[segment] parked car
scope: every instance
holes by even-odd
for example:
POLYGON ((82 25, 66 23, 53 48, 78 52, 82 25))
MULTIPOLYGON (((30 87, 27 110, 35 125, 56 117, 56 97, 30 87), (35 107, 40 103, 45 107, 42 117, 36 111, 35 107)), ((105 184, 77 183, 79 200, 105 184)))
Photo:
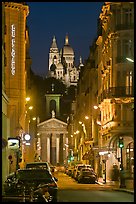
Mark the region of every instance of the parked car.
POLYGON ((76 181, 77 180, 79 173, 81 169, 81 168, 85 167, 85 164, 78 164, 78 166, 77 164, 73 173, 73 177, 76 181))
MULTIPOLYGON (((23 190, 25 186, 25 194, 28 195, 30 194, 31 189, 35 189, 40 185, 47 184, 48 186, 48 192, 49 194, 52 198, 52 202, 57 202, 57 196, 58 188, 57 183, 58 179, 54 177, 53 176, 47 169, 42 169, 39 168, 35 169, 20 169, 16 172, 15 177, 16 182, 13 185, 12 181, 6 181, 4 186, 5 194, 9 196, 9 195, 13 196, 13 194, 15 195, 22 196, 24 192, 23 190)), ((47 190, 46 191, 47 193, 47 190)))
POLYGON ((93 169, 91 168, 85 168, 87 167, 83 168, 85 167, 81 168, 81 170, 80 171, 77 179, 78 183, 82 183, 80 182, 87 183, 95 183, 97 180, 97 176, 93 169))
POLYGON ((60 165, 58 165, 54 168, 58 171, 56 172, 64 172, 65 171, 65 167, 60 165))
POLYGON ((57 170, 55 166, 50 166, 50 169, 51 173, 57 172, 57 170))
POLYGON ((72 168, 70 167, 69 166, 67 175, 71 176, 72 174, 72 168))
POLYGON ((10 195, 15 196, 20 194, 20 188, 18 188, 18 179, 16 175, 16 172, 14 172, 10 174, 7 176, 6 182, 5 180, 4 185, 4 189, 5 195, 8 195, 6 196, 10 195))
POLYGON ((38 168, 42 169, 46 169, 50 171, 51 171, 50 166, 48 162, 30 162, 26 164, 25 168, 28 169, 40 169, 38 168))
POLYGON ((64 173, 68 175, 68 167, 69 166, 65 167, 64 173))

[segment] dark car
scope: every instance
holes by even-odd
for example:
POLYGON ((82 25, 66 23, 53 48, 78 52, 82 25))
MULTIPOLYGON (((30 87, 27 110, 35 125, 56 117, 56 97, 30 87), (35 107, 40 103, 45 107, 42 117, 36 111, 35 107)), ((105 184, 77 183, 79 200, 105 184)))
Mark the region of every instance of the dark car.
POLYGON ((80 182, 85 183, 95 183, 97 180, 97 176, 93 169, 91 168, 82 168, 80 171, 77 179, 78 183, 82 183, 80 182))
POLYGON ((38 168, 42 169, 46 169, 50 171, 50 164, 49 166, 48 162, 31 162, 27 163, 25 168, 28 169, 38 169, 38 168))
POLYGON ((4 184, 4 189, 5 195, 18 195, 19 194, 19 190, 21 189, 17 188, 18 182, 17 175, 16 177, 16 172, 12 172, 14 173, 9 174, 9 176, 7 176, 7 179, 4 184))
POLYGON ((25 194, 28 195, 30 194, 30 189, 37 189, 37 186, 45 184, 49 185, 48 186, 48 192, 49 194, 52 198, 52 202, 57 202, 57 193, 58 191, 57 180, 48 170, 44 169, 24 169, 22 170, 18 170, 16 174, 16 182, 15 186, 14 186, 7 182, 4 183, 8 185, 4 185, 5 193, 5 195, 11 195, 12 197, 13 193, 15 196, 15 194, 19 196, 23 194, 23 190, 25 186, 25 194))

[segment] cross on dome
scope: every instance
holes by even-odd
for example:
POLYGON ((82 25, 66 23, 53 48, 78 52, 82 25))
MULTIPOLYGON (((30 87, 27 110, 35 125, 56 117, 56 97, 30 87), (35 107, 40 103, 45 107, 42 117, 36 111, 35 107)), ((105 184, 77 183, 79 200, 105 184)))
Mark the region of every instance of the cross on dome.
POLYGON ((65 41, 65 45, 69 45, 68 33, 67 35, 66 33, 65 41))

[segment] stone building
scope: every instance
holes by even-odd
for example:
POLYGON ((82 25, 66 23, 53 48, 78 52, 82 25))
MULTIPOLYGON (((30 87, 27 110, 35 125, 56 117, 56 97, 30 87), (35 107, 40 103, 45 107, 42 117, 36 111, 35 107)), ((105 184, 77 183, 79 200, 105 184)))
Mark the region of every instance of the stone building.
POLYGON ((42 122, 38 121, 37 126, 37 135, 38 133, 37 140, 37 148, 36 146, 37 151, 37 155, 36 160, 46 161, 53 165, 62 165, 67 162, 68 150, 68 140, 67 123, 59 119, 60 113, 60 100, 61 94, 57 94, 53 92, 49 93, 45 93, 46 104, 46 113, 48 117, 48 119, 42 122))
MULTIPOLYGON (((2 185, 6 179, 7 176, 9 172, 9 168, 8 153, 8 148, 7 144, 9 132, 9 119, 7 111, 8 107, 9 100, 5 92, 5 58, 4 41, 4 30, 5 18, 3 17, 4 15, 4 6, 2 3, 2 185)), ((2 187, 2 196, 4 192, 3 191, 3 184, 2 187)))
POLYGON ((66 35, 65 39, 65 43, 62 49, 59 51, 56 40, 55 36, 54 35, 53 40, 50 48, 49 57, 49 64, 48 77, 53 77, 57 79, 60 79, 68 88, 71 84, 72 85, 76 86, 79 78, 79 73, 82 66, 83 66, 81 56, 80 58, 80 62, 78 67, 75 66, 75 56, 73 48, 70 46, 69 41, 68 35, 66 35))
POLYGON ((101 116, 100 121, 100 126, 99 135, 101 139, 101 145, 100 147, 104 153, 101 153, 101 162, 103 162, 104 171, 106 167, 106 174, 107 178, 110 178, 110 171, 113 164, 116 164, 121 171, 126 170, 130 175, 130 177, 133 176, 134 160, 134 113, 133 109, 134 105, 134 63, 126 60, 130 58, 130 59, 134 60, 134 2, 105 2, 99 17, 102 27, 102 33, 97 37, 98 53, 99 58, 98 61, 98 104, 101 116), (124 147, 119 149, 119 139, 123 137, 124 147))
MULTIPOLYGON (((18 137, 22 140, 23 134, 27 131, 26 122, 26 98, 27 92, 29 85, 29 77, 28 73, 30 68, 31 60, 28 53, 29 45, 29 34, 28 29, 26 25, 26 19, 29 13, 29 9, 25 2, 18 3, 16 2, 2 2, 3 16, 2 14, 4 34, 3 37, 3 44, 4 62, 3 67, 4 91, 8 99, 7 110, 7 116, 9 119, 9 129, 7 125, 8 137, 14 138, 18 137)), ((18 161, 17 163, 18 158, 16 150, 7 149, 8 155, 12 155, 13 160, 11 164, 8 158, 4 158, 9 162, 8 174, 9 173, 16 170, 18 161)), ((5 124, 5 120, 4 122, 3 126, 5 124)))
POLYGON ((71 142, 75 156, 74 160, 80 161, 84 163, 90 162, 99 176, 103 176, 105 183, 107 179, 111 179, 111 170, 115 164, 121 172, 125 171, 126 178, 133 178, 134 174, 134 62, 134 2, 105 2, 102 7, 102 11, 99 16, 97 35, 96 37, 94 49, 90 51, 88 62, 84 65, 84 71, 80 73, 78 86, 78 90, 71 116, 71 120, 69 124, 69 138, 72 134, 71 142), (79 129, 79 122, 86 127, 86 131, 79 129), (86 116, 91 119, 88 126, 83 117, 86 116), (119 148, 119 142, 122 137, 124 147, 119 148), (90 143, 92 148, 90 155, 89 154, 90 143), (97 74, 92 74, 94 69, 97 74), (88 140, 85 139, 85 135, 87 135, 88 140), (86 132, 90 129, 90 134, 86 132), (92 158, 93 162, 88 160, 92 158), (88 150, 87 147, 86 143, 88 143, 88 150), (93 109, 94 107, 98 109, 93 109))
POLYGON ((97 116, 97 112, 94 110, 93 106, 97 105, 97 96, 98 88, 97 84, 98 76, 96 52, 96 40, 94 40, 93 44, 90 48, 90 54, 84 65, 84 66, 81 71, 79 76, 79 80, 77 88, 76 98, 72 105, 72 109, 69 120, 68 124, 69 142, 71 145, 72 151, 73 149, 74 161, 76 162, 80 161, 81 163, 90 164, 91 164, 93 168, 95 166, 94 153, 92 148, 95 146, 99 147, 98 146, 98 126, 96 123, 97 116))
POLYGON ((68 150, 68 146, 67 127, 67 123, 64 122, 56 118, 54 109, 53 111, 52 109, 52 117, 49 119, 38 124, 37 125, 38 136, 37 145, 37 158, 42 161, 46 161, 51 164, 54 165, 63 165, 67 162, 68 150))

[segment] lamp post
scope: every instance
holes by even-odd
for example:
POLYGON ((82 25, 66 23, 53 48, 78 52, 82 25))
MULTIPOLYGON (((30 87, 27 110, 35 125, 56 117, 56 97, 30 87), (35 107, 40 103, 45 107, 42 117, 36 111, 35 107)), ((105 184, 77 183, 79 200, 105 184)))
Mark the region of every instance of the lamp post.
POLYGON ((121 155, 121 159, 120 170, 120 188, 125 188, 126 187, 125 182, 124 173, 123 160, 123 154, 122 150, 124 146, 123 138, 121 136, 119 139, 119 146, 121 155))
POLYGON ((126 59, 130 62, 134 63, 134 60, 130 58, 127 57, 126 59))

